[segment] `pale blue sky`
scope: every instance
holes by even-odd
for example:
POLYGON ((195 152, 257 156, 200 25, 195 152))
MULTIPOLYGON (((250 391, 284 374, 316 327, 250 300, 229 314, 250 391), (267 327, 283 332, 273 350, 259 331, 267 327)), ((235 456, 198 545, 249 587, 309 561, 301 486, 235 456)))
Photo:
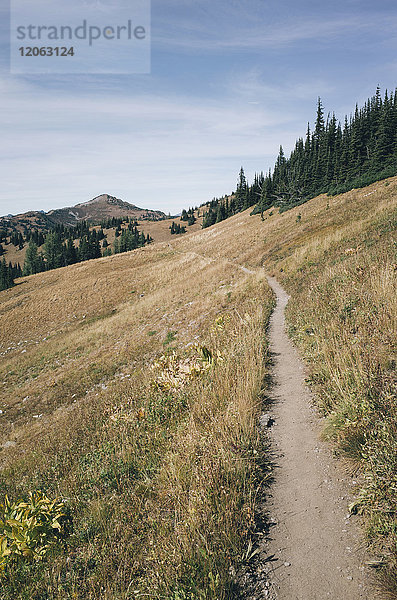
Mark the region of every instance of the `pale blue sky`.
MULTIPOLYGON (((152 67, 149 75, 10 75, 7 32, 8 8, 0 5, 1 28, 0 96, 1 174, 0 214, 57 208, 83 202, 101 193, 108 193, 140 206, 177 213, 184 207, 199 204, 234 189, 239 169, 243 165, 249 178, 257 171, 272 168, 280 143, 290 152, 297 137, 305 134, 307 121, 313 122, 318 95, 322 98, 326 111, 334 111, 340 119, 373 94, 377 85, 393 90, 397 85, 397 7, 394 1, 337 0, 332 2, 276 0, 152 0, 152 67)), ((122 0, 108 0, 115 13, 122 0)))

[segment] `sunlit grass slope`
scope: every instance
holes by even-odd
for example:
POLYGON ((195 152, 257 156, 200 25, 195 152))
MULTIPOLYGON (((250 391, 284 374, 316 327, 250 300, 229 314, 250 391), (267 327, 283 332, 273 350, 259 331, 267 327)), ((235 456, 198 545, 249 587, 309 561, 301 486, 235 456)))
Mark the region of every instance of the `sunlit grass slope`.
POLYGON ((327 433, 356 462, 366 477, 358 508, 368 515, 368 534, 385 565, 384 580, 392 591, 396 553, 396 426, 394 378, 395 362, 395 238, 397 178, 336 197, 322 196, 281 215, 276 208, 250 218, 249 210, 210 228, 132 252, 21 279, 19 285, 0 294, 1 385, 1 492, 15 499, 37 489, 64 499, 73 518, 73 530, 64 547, 53 548, 41 564, 22 564, 0 580, 3 598, 162 598, 179 599, 235 597, 231 569, 248 544, 261 461, 257 427, 265 352, 264 328, 273 302, 263 273, 275 274, 291 293, 288 315, 290 330, 309 363, 320 406, 329 417, 327 433))
MULTIPOLYGON (((317 393, 318 405, 328 417, 324 436, 335 441, 340 452, 354 461, 363 477, 354 511, 364 512, 368 524, 367 533, 376 560, 374 564, 384 592, 397 599, 397 389, 396 385, 397 333, 397 256, 395 180, 388 185, 382 182, 362 191, 348 193, 338 207, 343 224, 328 227, 316 238, 303 234, 304 244, 277 263, 284 270, 280 275, 291 295, 288 313, 291 334, 301 348, 310 366, 310 377, 317 393), (373 198, 378 203, 375 210, 368 207, 367 200, 373 198), (362 214, 354 215, 354 207, 362 201, 362 214)), ((305 213, 303 209, 300 227, 305 226, 305 213)))
POLYGON ((266 353, 264 329, 273 302, 263 274, 250 274, 227 260, 216 260, 191 252, 177 241, 171 248, 167 243, 26 278, 1 296, 1 377, 1 493, 15 500, 36 489, 64 500, 73 520, 73 531, 64 546, 53 547, 42 563, 14 562, 0 578, 1 598, 10 598, 225 598, 234 594, 230 568, 244 550, 252 526, 258 462, 258 419, 266 353))
POLYGON ((335 442, 340 453, 350 458, 362 475, 356 505, 351 509, 364 513, 367 524, 367 536, 376 559, 374 563, 384 594, 397 599, 397 414, 396 410, 397 270, 397 177, 335 197, 321 196, 299 207, 281 214, 275 209, 267 210, 262 223, 259 217, 236 216, 221 227, 212 228, 210 241, 203 233, 192 238, 189 248, 210 245, 210 252, 251 267, 263 264, 267 272, 280 280, 291 295, 287 315, 290 333, 298 344, 310 368, 310 380, 316 390, 318 405, 327 417, 325 436, 335 442), (227 231, 228 243, 223 242, 227 231))

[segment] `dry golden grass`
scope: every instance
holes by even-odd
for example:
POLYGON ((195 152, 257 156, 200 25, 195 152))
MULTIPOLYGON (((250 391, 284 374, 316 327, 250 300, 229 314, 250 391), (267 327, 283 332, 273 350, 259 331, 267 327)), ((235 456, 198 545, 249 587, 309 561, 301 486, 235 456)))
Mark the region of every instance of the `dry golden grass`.
MULTIPOLYGON (((354 508, 366 516, 368 539, 375 554, 379 557, 378 572, 382 595, 389 598, 397 598, 397 477, 397 415, 395 406, 397 387, 396 371, 397 351, 397 260, 396 231, 397 227, 396 178, 376 184, 364 190, 354 191, 333 200, 338 208, 337 219, 327 218, 320 212, 317 226, 323 224, 323 229, 317 232, 308 224, 297 244, 293 241, 277 250, 276 260, 272 255, 269 262, 284 282, 291 296, 287 312, 291 334, 299 345, 311 368, 311 379, 317 393, 318 404, 328 418, 324 434, 336 442, 339 452, 350 458, 365 480, 354 508)), ((301 206, 302 226, 310 215, 301 206)))
POLYGON ((175 238, 188 235, 201 229, 203 218, 203 208, 200 209, 200 216, 197 215, 197 210, 195 213, 196 219, 196 223, 190 226, 188 226, 186 221, 183 221, 178 217, 174 219, 166 219, 162 221, 139 221, 139 226, 140 230, 144 231, 145 235, 148 234, 152 237, 155 242, 173 241, 175 238), (186 227, 186 233, 178 235, 171 235, 170 228, 172 222, 186 227))
POLYGON ((18 264, 18 262, 22 269, 24 264, 27 249, 27 245, 25 244, 24 248, 20 250, 19 248, 13 245, 9 244, 3 247, 5 251, 4 256, 7 263, 18 264))
POLYGON ((255 423, 260 409, 258 397, 264 372, 264 324, 270 312, 271 297, 262 274, 250 275, 228 260, 215 260, 185 250, 182 241, 152 245, 127 254, 96 260, 22 279, 16 287, 2 294, 1 430, 2 458, 1 490, 15 497, 37 488, 67 499, 74 519, 74 533, 69 542, 67 553, 49 557, 45 568, 25 565, 2 582, 4 598, 67 598, 128 598, 146 594, 152 598, 227 597, 233 585, 228 571, 246 540, 252 522, 256 460, 252 452, 258 445, 255 423), (214 367, 178 392, 164 393, 154 388, 151 366, 162 353, 173 349, 182 357, 195 356, 195 342, 223 355, 214 367), (224 324, 213 325, 219 316, 224 316, 224 324))
POLYGON ((397 178, 334 198, 320 197, 281 215, 276 208, 250 218, 249 210, 214 226, 123 254, 21 279, 15 288, 0 293, 1 385, 0 445, 2 465, 0 491, 15 497, 35 488, 67 499, 75 523, 65 553, 59 551, 42 566, 21 566, 2 586, 4 600, 28 598, 169 598, 173 600, 234 597, 230 568, 238 559, 252 525, 258 442, 256 426, 264 362, 264 328, 272 302, 262 268, 282 279, 291 294, 289 317, 292 332, 312 366, 322 408, 332 414, 332 429, 341 448, 355 456, 371 478, 363 508, 382 517, 372 519, 370 533, 392 565, 393 519, 385 519, 395 505, 395 494, 389 488, 396 427, 390 396, 394 356, 390 351, 395 323, 395 272, 391 256, 397 178), (153 387, 154 373, 150 367, 162 353, 174 351, 186 360, 195 355, 195 341, 221 353, 223 360, 178 391, 165 393, 153 387), (368 435, 365 448, 369 455, 363 458, 361 433, 368 424, 382 441, 368 435), (219 316, 225 317, 221 328, 213 324, 219 316), (382 419, 375 421, 376 410, 382 410, 382 419), (385 476, 389 487, 379 491, 385 476))
MULTIPOLYGON (((203 212, 204 208, 199 209, 200 215, 195 211, 196 223, 190 226, 187 225, 186 221, 182 221, 179 217, 172 219, 167 219, 160 221, 139 220, 138 225, 139 231, 144 233, 145 235, 149 234, 155 242, 173 241, 178 236, 171 235, 170 228, 172 221, 186 227, 186 233, 180 235, 187 235, 201 229, 203 218, 203 212)), ((28 244, 25 242, 24 248, 20 249, 11 244, 3 245, 5 252, 4 257, 7 263, 18 264, 23 268, 28 244)), ((104 229, 104 233, 106 234, 108 243, 113 251, 115 238, 115 228, 111 229, 104 229)), ((78 241, 75 239, 75 246, 78 247, 78 241)), ((100 230, 99 225, 93 228, 100 230)), ((38 249, 43 252, 43 246, 38 249)))
POLYGON ((269 273, 277 276, 284 284, 291 295, 288 312, 291 334, 296 340, 311 368, 311 377, 317 391, 319 406, 328 416, 326 435, 335 441, 340 452, 351 458, 362 473, 366 483, 360 492, 357 509, 366 515, 368 538, 383 567, 378 572, 383 595, 397 599, 397 493, 396 467, 397 445, 397 416, 395 408, 396 391, 397 287, 396 235, 397 225, 397 178, 392 178, 333 198, 322 196, 281 215, 274 209, 265 212, 263 224, 258 217, 247 218, 243 213, 192 239, 189 248, 194 249, 196 241, 204 247, 209 243, 211 256, 226 257, 252 267, 264 264, 269 273))

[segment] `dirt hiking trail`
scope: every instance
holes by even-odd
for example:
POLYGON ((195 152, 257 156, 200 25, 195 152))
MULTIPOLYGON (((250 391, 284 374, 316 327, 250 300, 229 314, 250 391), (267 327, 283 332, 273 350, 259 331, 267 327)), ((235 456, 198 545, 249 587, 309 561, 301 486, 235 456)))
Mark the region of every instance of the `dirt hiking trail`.
POLYGON ((284 310, 288 301, 287 294, 274 278, 269 278, 269 283, 277 297, 277 304, 270 321, 270 349, 273 365, 269 412, 274 421, 270 433, 274 471, 274 482, 271 486, 265 509, 270 516, 271 525, 269 534, 261 550, 259 560, 265 561, 268 579, 267 588, 260 597, 282 600, 374 600, 374 594, 370 592, 365 564, 366 556, 356 517, 349 515, 350 492, 356 492, 357 483, 343 468, 333 456, 328 446, 319 440, 320 420, 312 406, 311 395, 304 382, 304 367, 285 331, 284 310))

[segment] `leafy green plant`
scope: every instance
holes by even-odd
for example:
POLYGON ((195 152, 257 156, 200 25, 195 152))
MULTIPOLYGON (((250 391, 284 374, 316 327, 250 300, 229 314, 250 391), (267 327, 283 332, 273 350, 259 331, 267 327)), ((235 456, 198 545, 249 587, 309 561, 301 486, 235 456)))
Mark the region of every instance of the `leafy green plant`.
MULTIPOLYGON (((215 362, 215 358, 211 350, 204 346, 198 344, 195 346, 200 358, 190 357, 180 358, 175 351, 168 355, 164 354, 150 367, 156 373, 152 384, 156 390, 166 393, 175 393, 179 391, 190 381, 204 372, 208 371, 215 362)), ((219 352, 218 358, 221 359, 219 352)))
POLYGON ((163 342, 163 347, 166 347, 174 341, 177 333, 176 331, 168 331, 163 342))
POLYGON ((62 531, 62 521, 66 516, 64 503, 57 500, 50 500, 42 491, 29 492, 29 500, 25 502, 21 501, 11 502, 6 495, 4 504, 0 505, 0 569, 4 570, 13 559, 21 558, 29 561, 42 559, 52 544, 56 542, 62 531))

